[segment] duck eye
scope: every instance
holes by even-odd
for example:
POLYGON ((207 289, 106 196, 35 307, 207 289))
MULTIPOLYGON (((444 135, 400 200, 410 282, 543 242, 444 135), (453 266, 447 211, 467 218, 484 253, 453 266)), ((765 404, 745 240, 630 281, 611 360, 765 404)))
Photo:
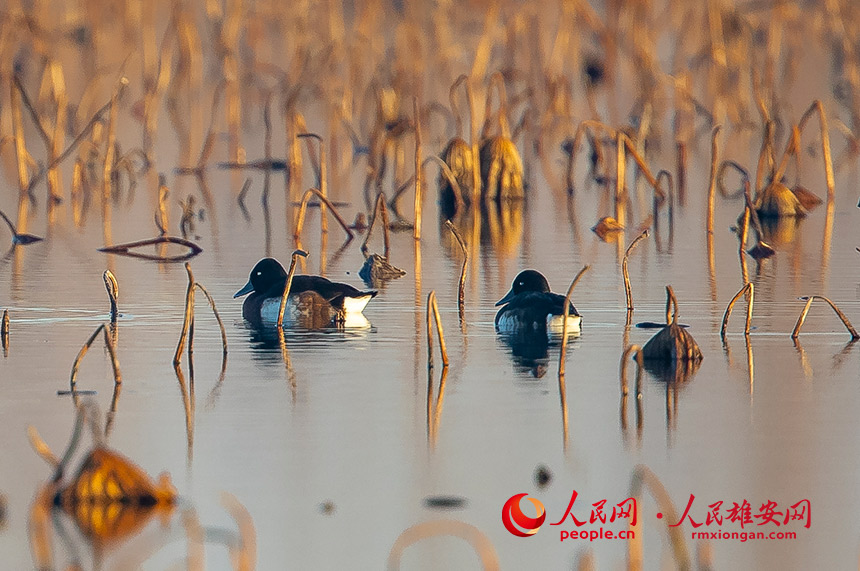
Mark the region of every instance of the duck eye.
POLYGON ((262 275, 262 272, 259 271, 255 274, 258 276, 262 275))

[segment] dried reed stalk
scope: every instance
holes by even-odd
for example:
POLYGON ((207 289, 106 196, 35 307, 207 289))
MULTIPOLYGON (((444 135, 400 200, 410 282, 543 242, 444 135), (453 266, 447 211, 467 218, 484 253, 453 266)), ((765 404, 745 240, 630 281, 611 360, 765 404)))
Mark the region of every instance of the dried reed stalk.
POLYGON ((187 273, 188 280, 188 284, 186 292, 186 299, 183 324, 180 336, 174 356, 173 361, 174 368, 178 369, 181 362, 181 355, 184 349, 187 337, 189 333, 189 329, 193 321, 194 303, 194 277, 191 268, 190 263, 186 262, 184 266, 187 273))
POLYGON ((459 317, 462 323, 464 319, 464 304, 466 271, 468 258, 468 253, 464 242, 462 238, 454 225, 450 220, 446 220, 445 225, 452 233, 460 246, 464 256, 459 280, 458 297, 458 301, 459 317))
POLYGON ((428 296, 427 301, 426 317, 428 350, 428 369, 432 369, 434 365, 433 363, 432 350, 433 346, 432 335, 431 310, 435 321, 440 348, 440 353, 444 369, 448 367, 449 363, 441 320, 436 299, 435 291, 431 291, 428 296))
POLYGON ((744 331, 744 335, 749 336, 754 300, 754 286, 752 282, 747 282, 735 295, 728 304, 723 317, 720 334, 722 338, 725 338, 728 321, 732 312, 734 305, 741 296, 748 292, 747 313, 744 331))
POLYGON ((649 230, 646 229, 632 241, 625 252, 622 262, 622 271, 626 296, 627 310, 632 311, 634 310, 632 293, 630 283, 628 271, 628 257, 637 244, 649 235, 649 230))
POLYGON ((102 323, 93 333, 84 344, 80 350, 74 362, 70 376, 70 390, 73 395, 76 391, 76 379, 81 361, 86 354, 99 333, 103 333, 105 345, 108 351, 110 357, 113 370, 115 384, 121 384, 122 382, 119 365, 113 345, 110 340, 108 335, 107 328, 102 323))
POLYGON ((567 291, 563 304, 563 315, 562 338, 559 360, 558 374, 561 379, 565 374, 565 359, 568 337, 567 322, 569 314, 570 305, 570 299, 574 289, 581 278, 590 268, 590 265, 585 265, 579 271, 571 283, 567 291))
POLYGON ((347 241, 353 240, 354 234, 345 220, 341 216, 332 202, 322 193, 320 189, 310 188, 304 194, 301 201, 299 211, 296 218, 295 227, 293 235, 295 240, 299 240, 303 229, 308 203, 311 197, 315 195, 320 199, 320 211, 321 223, 326 220, 324 207, 327 206, 338 223, 347 235, 347 241))
POLYGON ((109 270, 105 270, 103 277, 104 284, 110 300, 111 308, 110 312, 111 318, 111 323, 117 322, 118 312, 117 302, 118 298, 118 283, 113 273, 109 270))
POLYGON ((422 136, 420 124, 420 116, 417 96, 413 96, 413 110, 415 139, 414 162, 415 169, 414 182, 414 215, 413 238, 420 241, 421 235, 422 197, 422 180, 421 172, 422 162, 421 158, 422 152, 422 136))
POLYGON ((389 256, 390 243, 389 238, 389 222, 384 193, 380 192, 377 197, 374 207, 373 214, 370 221, 364 241, 361 246, 361 251, 366 255, 369 250, 367 245, 372 235, 372 232, 377 220, 377 215, 381 212, 382 225, 383 233, 384 251, 383 257, 387 260, 389 256))
POLYGON ((277 324, 278 329, 282 328, 284 314, 287 300, 293 279, 297 262, 299 256, 303 257, 307 257, 308 253, 302 250, 296 249, 291 255, 291 261, 283 293, 282 294, 279 309, 277 324))
POLYGON ((715 195, 717 174, 717 170, 719 162, 719 156, 718 137, 722 127, 718 125, 712 129, 711 148, 711 156, 710 173, 708 193, 707 214, 707 234, 713 234, 714 230, 714 217, 715 195))
POLYGON ((406 548, 427 538, 438 536, 451 536, 458 537, 466 541, 479 557, 482 567, 486 571, 498 571, 501 567, 493 545, 489 538, 475 526, 456 520, 436 520, 423 522, 409 527, 400 534, 391 549, 386 564, 386 570, 393 571, 400 569, 402 555, 406 548))
POLYGON ((805 299, 806 303, 802 311, 799 316, 791 335, 791 339, 797 339, 801 328, 812 303, 815 299, 819 299, 823 300, 829 304, 841 321, 851 335, 852 340, 860 339, 859 335, 843 312, 830 300, 827 297, 816 295, 802 297, 801 299, 805 299))

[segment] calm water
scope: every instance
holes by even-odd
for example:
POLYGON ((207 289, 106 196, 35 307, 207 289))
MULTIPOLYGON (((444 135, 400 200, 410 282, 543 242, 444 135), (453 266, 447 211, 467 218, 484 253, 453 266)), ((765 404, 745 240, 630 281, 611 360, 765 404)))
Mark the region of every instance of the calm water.
MULTIPOLYGON (((418 267, 411 233, 393 234, 391 261, 408 275, 386 284, 365 311, 370 329, 288 333, 289 369, 278 345, 250 330, 241 319, 241 300, 232 300, 256 261, 268 253, 286 263, 292 248, 292 210, 285 204, 282 176, 272 175, 268 227, 260 203, 263 175, 210 169, 206 178, 214 203, 205 206, 196 178, 171 175, 176 150, 167 134, 157 151, 171 190, 171 234, 177 231, 180 199, 194 193, 207 214, 195 229, 204 252, 191 261, 196 279, 212 292, 227 328, 229 351, 226 373, 219 387, 220 339, 214 320, 198 294, 194 361, 195 383, 193 446, 189 449, 182 396, 171 362, 182 321, 187 276, 181 264, 159 264, 98 253, 104 242, 99 206, 94 204, 83 227, 76 228, 66 205, 49 228, 41 201, 28 230, 48 238, 0 260, 0 302, 11 314, 11 348, 0 364, 1 491, 9 501, 6 527, 0 531, 0 553, 6 569, 32 567, 26 524, 33 495, 51 472, 27 444, 26 427, 33 424, 56 452, 63 451, 75 417, 72 403, 56 391, 67 388, 70 368, 83 342, 108 315, 101 274, 110 267, 120 285, 119 357, 124 381, 108 442, 154 476, 165 470, 206 529, 234 530, 236 524, 218 502, 223 490, 237 496, 254 519, 259 569, 381 568, 400 533, 417 522, 452 518, 478 527, 493 544, 503 569, 570 568, 578 555, 591 548, 601 569, 621 569, 626 553, 625 541, 559 541, 557 528, 547 525, 532 539, 515 538, 503 528, 499 515, 505 500, 524 491, 547 506, 548 522, 560 518, 573 490, 580 493, 573 514, 587 519, 592 502, 617 503, 628 497, 633 467, 645 463, 661 480, 679 511, 694 493, 693 519, 703 521, 709 504, 749 501, 755 514, 770 499, 782 509, 804 498, 812 503, 811 529, 791 521, 794 541, 710 541, 716 568, 847 568, 858 561, 858 533, 851 517, 860 506, 860 438, 856 429, 858 348, 825 307, 814 305, 797 345, 788 337, 807 294, 823 294, 836 301, 851 319, 859 317, 856 164, 838 172, 832 241, 824 252, 825 212, 822 206, 776 242, 778 253, 759 267, 747 257, 756 300, 751 343, 755 380, 751 383, 739 305, 724 346, 718 331, 725 305, 742 284, 733 225, 742 201, 717 198, 713 275, 709 270, 704 224, 708 157, 707 137, 693 150, 687 204, 678 208, 672 242, 663 216, 660 236, 643 241, 629 259, 636 309, 632 322, 662 320, 666 284, 674 286, 682 317, 706 356, 697 374, 676 388, 672 419, 667 417, 665 382, 645 375, 642 432, 637 435, 632 401, 626 431, 619 417, 619 361, 626 340, 642 345, 654 330, 627 328, 618 246, 600 241, 588 228, 609 212, 603 189, 584 183, 585 165, 580 165, 576 198, 570 205, 554 198, 533 161, 529 204, 503 229, 474 248, 467 278, 465 328, 457 319, 458 250, 438 220, 433 183, 426 204, 418 267), (565 448, 556 372, 559 348, 551 347, 540 379, 493 333, 494 302, 505 294, 518 270, 531 266, 546 274, 554 290, 563 292, 583 264, 592 264, 573 295, 584 322, 581 336, 571 341, 567 357, 568 444, 565 448), (451 363, 435 443, 427 442, 425 303, 431 289, 438 297, 451 363), (452 511, 424 507, 426 496, 461 495, 466 505, 452 511), (247 175, 252 179, 245 220, 235 198, 247 175), (537 490, 532 474, 540 463, 553 470, 548 487, 537 490)), ((166 530, 152 523, 143 536, 108 548, 103 568, 120 569, 143 559, 147 570, 179 565, 186 554, 182 528, 176 517, 166 530)), ((113 206, 112 241, 118 243, 152 237, 154 200, 149 179, 113 206)), ((461 539, 435 537, 406 550, 401 564, 408 569, 475 569, 478 560, 461 539)), ((655 502, 648 496, 638 505, 644 524, 644 555, 649 568, 672 567, 672 553, 655 502)), ((339 253, 341 230, 330 221, 324 275, 359 286, 360 236, 339 253)), ((107 353, 96 345, 82 363, 79 388, 92 389, 103 412, 111 405, 112 375, 107 353)), ((362 208, 359 165, 332 192, 349 220, 362 208)), ((759 142, 758 133, 724 138, 727 156, 753 166, 759 142)), ((311 210, 302 245, 311 253, 303 272, 320 272, 318 211, 311 210)), ((804 183, 822 197, 826 194, 820 162, 805 154, 804 183)), ((649 203, 638 200, 630 177, 633 208, 623 244, 633 239, 649 203)), ((211 543, 206 549, 207 569, 229 569, 227 550, 211 543)), ((248 134, 248 158, 263 156, 259 133, 248 134)), ((73 531, 73 543, 88 569, 90 547, 73 531)), ((12 185, 0 197, 3 211, 15 211, 12 185)), ((55 537, 58 564, 72 557, 55 537)), ((668 155, 655 155, 655 166, 672 167, 668 155)), ((725 523, 723 531, 741 531, 738 523, 725 523)), ((696 548, 685 523, 686 545, 696 548)), ((370 242, 380 252, 381 236, 370 242)))

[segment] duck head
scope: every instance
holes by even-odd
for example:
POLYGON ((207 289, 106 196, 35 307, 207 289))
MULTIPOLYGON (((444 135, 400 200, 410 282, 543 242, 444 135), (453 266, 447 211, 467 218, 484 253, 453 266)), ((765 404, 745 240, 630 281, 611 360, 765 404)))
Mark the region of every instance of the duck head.
POLYGON ((498 306, 506 304, 519 294, 526 292, 538 292, 545 293, 551 291, 547 280, 540 272, 533 270, 524 270, 517 275, 512 284, 510 291, 500 300, 494 305, 498 306))
POLYGON ((279 285, 283 289, 287 275, 282 265, 276 260, 272 258, 264 258, 255 265, 250 274, 249 280, 245 286, 235 293, 233 297, 236 298, 252 292, 265 293, 279 285))

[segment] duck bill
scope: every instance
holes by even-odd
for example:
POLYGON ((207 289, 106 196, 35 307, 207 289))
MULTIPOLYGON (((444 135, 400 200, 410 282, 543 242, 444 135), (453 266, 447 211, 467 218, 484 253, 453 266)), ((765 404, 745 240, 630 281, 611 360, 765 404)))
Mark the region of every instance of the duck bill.
POLYGON ((515 296, 515 295, 512 288, 502 299, 495 303, 495 306, 498 306, 506 304, 512 300, 515 296))
POLYGON ((233 298, 237 298, 245 295, 254 291, 254 287, 249 279, 247 284, 234 294, 233 298))

